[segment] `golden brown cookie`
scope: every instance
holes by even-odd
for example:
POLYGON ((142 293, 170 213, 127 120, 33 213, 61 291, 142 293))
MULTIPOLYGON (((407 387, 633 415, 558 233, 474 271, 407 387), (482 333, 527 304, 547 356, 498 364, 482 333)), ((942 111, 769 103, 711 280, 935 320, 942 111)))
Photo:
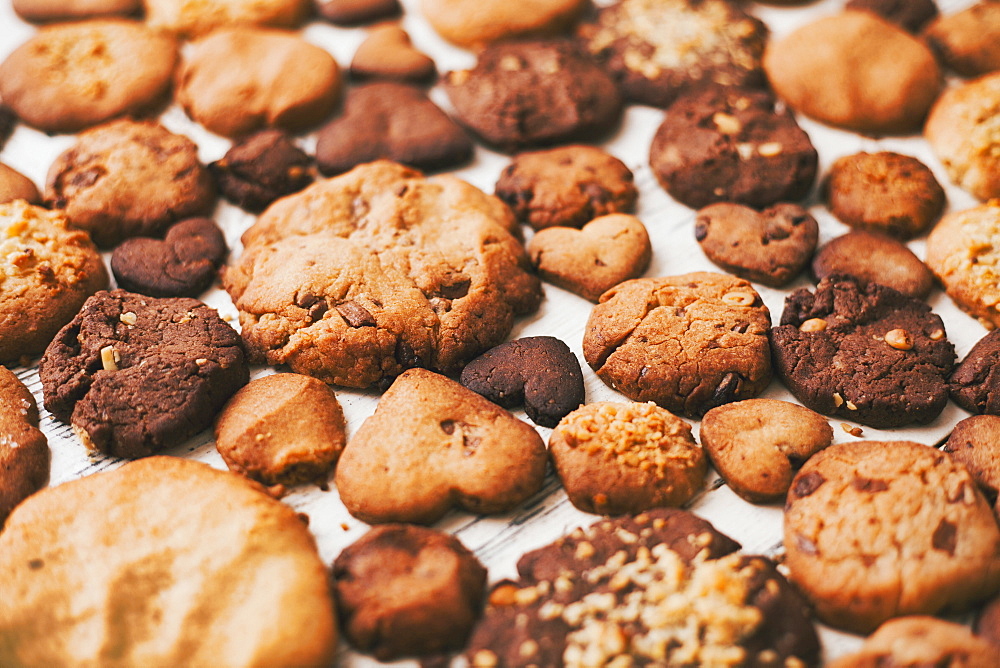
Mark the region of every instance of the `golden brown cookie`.
POLYGON ((177 34, 182 37, 191 38, 203 35, 220 28, 236 26, 266 26, 282 28, 293 28, 298 26, 312 8, 309 0, 201 0, 194 2, 187 0, 143 0, 146 12, 146 22, 152 28, 177 34))
POLYGON ((897 668, 921 668, 927 666, 940 666, 948 668, 994 668, 1000 664, 1000 648, 973 634, 968 627, 928 616, 915 615, 890 620, 881 625, 875 633, 868 637, 858 652, 841 657, 828 664, 829 668, 880 668, 886 666, 897 668))
POLYGON ((12 0, 11 4, 15 12, 26 21, 41 23, 72 21, 105 16, 124 16, 136 14, 141 8, 143 0, 12 0))
POLYGON ((24 200, 31 204, 39 204, 41 196, 36 186, 30 179, 14 169, 0 162, 0 203, 5 203, 20 199, 24 200))
POLYGON ((942 450, 950 454, 954 460, 964 465, 975 480, 988 501, 995 503, 1000 492, 1000 416, 992 415, 975 415, 957 422, 942 450))
POLYGON ((552 35, 562 31, 571 25, 588 5, 584 0, 521 0, 515 3, 504 0, 422 0, 420 8, 427 20, 440 35, 452 43, 468 48, 479 47, 505 39, 529 36, 552 35))
POLYGON ((882 233, 863 230, 853 230, 828 242, 817 251, 812 263, 812 272, 817 281, 835 275, 848 275, 867 283, 876 283, 892 288, 905 295, 924 300, 934 286, 934 277, 929 268, 902 242, 882 233))
POLYGON ((398 25, 388 24, 373 28, 366 39, 358 46, 350 65, 350 74, 352 78, 360 80, 375 79, 417 84, 430 82, 436 75, 436 66, 431 58, 413 46, 408 33, 398 25))
POLYGON ((939 17, 923 30, 924 37, 946 65, 964 77, 974 77, 1000 69, 1000 6, 993 2, 983 1, 952 14, 939 17))
POLYGON ((33 396, 14 374, 5 367, 0 366, 0 528, 2 528, 7 517, 18 504, 48 483, 51 456, 46 437, 39 429, 39 417, 37 405, 33 396))
POLYGON ((155 457, 127 464, 112 472, 98 473, 50 488, 30 497, 13 512, 0 538, 0 580, 7 584, 0 600, 0 664, 7 666, 70 665, 329 666, 333 661, 338 631, 325 567, 318 554, 313 536, 292 508, 267 496, 260 487, 234 474, 181 458, 155 457))

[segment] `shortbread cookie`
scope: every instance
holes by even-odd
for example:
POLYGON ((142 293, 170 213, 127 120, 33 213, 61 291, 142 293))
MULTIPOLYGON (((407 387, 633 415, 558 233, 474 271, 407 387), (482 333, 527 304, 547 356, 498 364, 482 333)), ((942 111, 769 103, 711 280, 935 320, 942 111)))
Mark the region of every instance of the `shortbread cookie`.
POLYGON ((252 381, 233 396, 218 416, 215 426, 216 448, 231 470, 268 485, 315 483, 323 487, 346 443, 346 424, 342 410, 333 390, 319 380, 299 374, 277 373, 252 381))
POLYGON ((84 232, 70 228, 66 216, 59 212, 51 212, 21 200, 0 205, 0 361, 14 361, 21 357, 41 353, 61 327, 71 320, 88 297, 108 285, 108 274, 97 249, 84 232))
POLYGON ((1000 6, 993 2, 983 1, 955 13, 940 17, 928 26, 922 34, 935 52, 948 67, 965 77, 973 77, 1000 70, 1000 6))
POLYGON ((802 406, 780 400, 757 398, 719 406, 706 413, 702 421, 699 434, 703 445, 715 468, 734 492, 751 503, 769 503, 783 500, 797 471, 808 458, 832 443, 833 431, 828 421, 818 414, 802 406))
POLYGON ((293 371, 313 375, 327 382, 361 388, 389 381, 404 370, 417 365, 453 373, 474 356, 506 339, 516 316, 535 310, 541 297, 540 283, 528 269, 527 255, 513 233, 518 229, 506 205, 450 175, 425 178, 418 172, 390 162, 377 162, 325 181, 275 203, 242 237, 245 249, 241 258, 224 272, 224 283, 240 313, 241 331, 255 361, 289 365, 293 371))
POLYGON ((761 60, 768 34, 766 26, 734 3, 723 0, 622 0, 610 6, 599 9, 595 22, 580 29, 587 48, 618 80, 626 97, 637 103, 666 107, 681 93, 704 83, 757 87, 765 84, 761 60))
POLYGON ((0 204, 20 199, 32 204, 39 204, 41 196, 36 186, 30 179, 14 169, 0 162, 0 204))
POLYGON ((902 242, 885 234, 863 230, 855 230, 831 240, 818 250, 812 262, 812 272, 818 281, 837 274, 852 276, 864 282, 881 284, 894 289, 905 295, 924 300, 934 286, 934 277, 929 268, 902 242))
POLYGON ((87 448, 120 457, 144 457, 182 442, 207 427, 231 395, 248 381, 249 372, 239 335, 210 308, 196 300, 184 298, 156 299, 120 290, 100 292, 88 299, 78 315, 58 333, 39 363, 39 374, 43 387, 45 407, 58 419, 70 423, 87 448))
POLYGON ((705 453, 692 436, 690 424, 652 403, 626 403, 596 402, 577 409, 561 420, 549 438, 549 449, 558 474, 573 505, 584 512, 611 515, 641 512, 664 506, 678 507, 686 503, 703 488, 707 465, 705 453))
POLYGON ((210 163, 208 167, 222 195, 230 202, 250 212, 259 213, 275 200, 303 189, 314 181, 314 175, 310 157, 294 144, 291 137, 281 130, 267 129, 237 141, 220 160, 210 163))
POLYGON ((830 668, 877 668, 881 666, 891 666, 901 668, 919 668, 925 666, 944 666, 958 668, 992 668, 1000 664, 1000 649, 981 638, 974 636, 968 627, 928 616, 914 615, 886 621, 865 641, 858 652, 843 656, 828 664, 830 668))
POLYGON ((770 313, 749 282, 730 276, 705 271, 670 277, 629 280, 605 293, 590 315, 584 334, 583 349, 586 360, 604 382, 634 401, 653 401, 672 412, 698 418, 714 406, 756 396, 767 386, 771 377, 770 351, 767 336, 770 326, 770 313))
POLYGON ((988 333, 974 345, 962 362, 957 366, 950 379, 952 399, 963 408, 973 413, 980 414, 1000 415, 1000 345, 1000 330, 995 330, 988 333))
POLYGON ((422 0, 420 7, 423 14, 430 24, 442 37, 455 44, 468 48, 478 48, 491 43, 512 38, 531 36, 554 35, 568 28, 588 6, 586 0, 530 0, 513 3, 506 0, 422 0))
POLYGON ((872 12, 912 33, 918 33, 930 21, 937 17, 939 13, 935 0, 848 0, 845 6, 846 9, 872 12))
POLYGON ((377 526, 341 552, 333 564, 332 585, 347 639, 360 651, 373 654, 381 661, 389 661, 406 656, 425 656, 461 649, 481 612, 487 573, 474 554, 452 535, 423 527, 401 524, 377 526))
POLYGON ((336 484, 344 505, 352 515, 368 523, 408 522, 430 525, 454 507, 481 514, 497 513, 513 509, 541 489, 548 457, 542 440, 533 428, 484 398, 445 377, 423 369, 411 369, 403 373, 383 395, 374 414, 364 422, 345 448, 337 467, 336 484))
POLYGON ((201 36, 220 28, 239 26, 267 26, 281 28, 293 28, 298 26, 310 11, 310 0, 270 0, 249 2, 245 0, 201 0, 194 2, 187 0, 144 0, 147 24, 154 29, 175 33, 183 37, 190 38, 201 36))
POLYGON ((43 27, 27 42, 12 52, 0 66, 0 97, 26 123, 46 132, 75 132, 119 116, 140 114, 151 110, 162 102, 169 90, 177 59, 177 46, 174 39, 135 22, 121 19, 100 19, 43 27))
POLYGON ((436 66, 431 58, 413 46, 407 33, 398 25, 388 24, 375 27, 356 50, 350 65, 350 76, 358 80, 385 80, 417 84, 428 83, 436 77, 436 66))
POLYGON ((11 4, 15 12, 24 20, 37 23, 76 21, 84 19, 111 16, 126 16, 138 13, 142 6, 142 0, 12 0, 11 4))
POLYGON ((97 473, 38 492, 15 510, 0 538, 0 580, 6 583, 0 603, 0 664, 7 666, 106 665, 163 666, 327 666, 333 664, 338 630, 325 569, 312 536, 294 509, 265 495, 262 489, 233 474, 181 458, 157 457, 129 463, 114 471, 97 473))
POLYGON ((34 397, 12 372, 0 365, 0 527, 2 527, 11 511, 26 498, 48 484, 51 455, 45 434, 39 429, 39 414, 34 397))
POLYGON ((957 423, 942 449, 967 468, 988 501, 995 503, 1000 492, 1000 417, 993 415, 975 415, 957 423))
POLYGON ((319 16, 337 25, 350 26, 393 17, 399 14, 402 8, 398 0, 314 0, 314 5, 319 16))
POLYGON ((245 135, 265 127, 278 127, 295 132, 315 126, 331 113, 340 96, 340 72, 337 63, 328 52, 289 32, 265 28, 235 27, 218 30, 193 44, 178 72, 176 98, 190 117, 213 132, 229 137, 245 135))
POLYGON ((48 204, 64 211, 73 226, 87 231, 100 247, 110 247, 131 236, 159 236, 172 222, 211 213, 215 203, 215 191, 210 175, 198 159, 197 146, 186 137, 172 133, 158 123, 119 120, 92 129, 81 134, 73 146, 58 157, 49 170, 45 195, 48 204))

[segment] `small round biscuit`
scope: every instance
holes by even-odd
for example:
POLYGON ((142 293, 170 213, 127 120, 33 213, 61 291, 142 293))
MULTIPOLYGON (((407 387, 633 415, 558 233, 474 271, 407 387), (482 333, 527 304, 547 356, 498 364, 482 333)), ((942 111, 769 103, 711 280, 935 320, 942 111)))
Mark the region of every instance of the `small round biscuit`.
POLYGON ((141 0, 12 0, 12 7, 19 16, 27 21, 38 23, 61 22, 108 16, 124 16, 137 14, 143 5, 141 0))
POLYGON ((30 179, 14 169, 0 162, 0 204, 9 202, 19 199, 24 200, 31 204, 40 204, 41 195, 34 183, 30 179))
POLYGON ((876 632, 867 638, 858 652, 842 656, 826 665, 830 668, 877 668, 888 666, 895 668, 922 668, 928 666, 942 666, 950 668, 994 668, 1000 664, 1000 649, 972 633, 968 627, 928 616, 914 615, 890 620, 881 625, 876 632))
POLYGON ((204 35, 217 29, 236 26, 267 26, 281 28, 296 28, 311 10, 310 0, 267 0, 263 1, 231 0, 199 0, 195 2, 188 0, 143 0, 147 24, 154 29, 175 33, 184 38, 192 38, 204 35))
POLYGON ((974 415, 957 423, 942 449, 967 468, 988 500, 995 503, 1000 492, 1000 417, 993 415, 974 415))
POLYGON ((955 13, 939 17, 924 30, 923 36, 945 64, 963 77, 973 77, 989 73, 1000 69, 1000 4, 983 1, 955 13))
POLYGON ((585 0, 521 0, 515 3, 504 0, 421 0, 420 9, 427 20, 440 35, 452 43, 468 48, 477 48, 502 40, 520 37, 554 35, 567 29, 589 5, 585 0))
POLYGON ((0 366, 0 527, 2 527, 11 511, 26 498, 48 484, 51 455, 45 435, 39 428, 39 415, 36 402, 33 396, 14 374, 5 367, 0 366))
POLYGON ((1000 339, 1000 330, 993 330, 987 334, 974 345, 965 358, 956 368, 950 378, 950 392, 952 400, 965 409, 976 414, 1000 415, 1000 339))
POLYGON ((650 402, 625 404, 598 401, 577 409, 561 420, 550 436, 549 449, 559 476, 573 505, 585 512, 610 515, 637 513, 660 507, 680 507, 703 488, 707 465, 705 454, 692 435, 690 424, 650 402))
POLYGON ((925 299, 934 286, 934 276, 930 270, 906 245, 894 238, 881 233, 862 230, 855 230, 831 240, 819 249, 813 259, 812 271, 817 282, 836 274, 853 276, 867 283, 876 283, 890 287, 905 295, 919 299, 925 299))

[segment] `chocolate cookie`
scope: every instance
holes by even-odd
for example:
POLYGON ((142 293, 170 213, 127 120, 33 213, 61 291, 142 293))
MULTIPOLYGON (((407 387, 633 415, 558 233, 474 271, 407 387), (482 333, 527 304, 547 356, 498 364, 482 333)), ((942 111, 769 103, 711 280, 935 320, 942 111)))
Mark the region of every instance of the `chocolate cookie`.
POLYGON ((196 300, 184 298, 155 299, 119 290, 100 292, 88 299, 78 315, 57 334, 40 361, 39 374, 43 387, 45 407, 58 419, 70 423, 87 448, 120 457, 143 457, 180 443, 210 425, 217 412, 235 391, 248 381, 249 373, 239 335, 210 308, 196 300))
POLYGON ((934 614, 944 609, 959 610, 993 595, 1000 587, 1000 531, 988 505, 965 468, 935 448, 908 441, 883 442, 859 441, 833 445, 810 458, 795 478, 786 503, 784 519, 784 543, 790 578, 810 600, 819 618, 831 626, 867 634, 890 617, 909 614, 934 614))
POLYGON ((449 72, 442 83, 460 121, 488 144, 502 151, 511 152, 521 148, 595 138, 609 131, 619 120, 622 108, 621 98, 615 82, 570 40, 546 40, 502 43, 490 46, 480 53, 475 69, 449 72))
POLYGON ((917 668, 930 665, 937 666, 976 668, 989 668, 1000 664, 1000 649, 981 638, 974 636, 968 627, 928 616, 915 615, 891 620, 881 625, 876 632, 867 639, 857 653, 843 656, 829 664, 829 668, 876 668, 880 666, 891 666, 901 668, 917 668))
POLYGON ((354 88, 348 94, 343 114, 326 125, 319 131, 316 151, 317 165, 324 175, 335 175, 347 171, 360 164, 380 159, 390 159, 417 168, 432 170, 458 166, 471 158, 474 145, 466 133, 419 89, 408 85, 389 82, 378 82, 354 88))
POLYGON ((926 299, 934 285, 934 278, 929 268, 905 245, 896 239, 881 233, 862 230, 855 230, 831 240, 819 249, 812 262, 812 272, 818 281, 837 274, 853 276, 862 282, 877 283, 894 289, 905 295, 919 299, 926 299))
POLYGON ((109 16, 124 16, 137 14, 142 6, 142 0, 73 0, 69 2, 65 0, 12 0, 12 8, 24 20, 37 23, 76 21, 84 19, 109 16))
POLYGON ((716 202, 730 202, 763 208, 780 201, 794 201, 806 195, 816 177, 817 153, 805 132, 799 127, 788 110, 776 108, 774 99, 768 92, 715 86, 701 89, 682 96, 668 108, 662 124, 655 134, 650 151, 650 164, 659 182, 672 197, 691 208, 700 208, 716 202))
POLYGON ((51 456, 46 437, 39 429, 39 415, 34 397, 12 372, 0 365, 0 527, 2 527, 11 511, 27 497, 46 486, 48 482, 51 456))
POLYGON ((14 111, 4 104, 0 103, 0 149, 2 149, 12 134, 17 124, 18 119, 14 111))
POLYGON ((1000 646, 1000 595, 987 603, 980 612, 976 620, 975 627, 975 632, 995 646, 1000 646))
POLYGON ((223 196, 232 203, 252 213, 259 213, 275 200, 303 189, 314 180, 310 157, 295 145, 289 135, 278 129, 270 129, 261 131, 234 143, 221 160, 209 163, 208 168, 223 196))
POLYGON ((851 10, 870 11, 912 33, 917 33, 930 21, 939 15, 939 11, 935 0, 850 0, 846 3, 845 8, 851 10))
POLYGON ((599 216, 633 210, 638 193, 631 170, 620 160, 596 147, 577 145, 518 154, 502 172, 496 186, 495 194, 510 206, 520 221, 531 225, 536 230, 554 226, 579 227, 599 216))
POLYGON ((11 202, 18 199, 24 200, 31 204, 40 204, 41 196, 36 186, 30 179, 14 169, 0 162, 0 204, 11 202))
POLYGON ((680 93, 704 83, 757 87, 765 84, 761 60, 768 34, 766 26, 734 3, 723 0, 621 0, 611 6, 600 9, 594 23, 583 26, 580 31, 587 47, 617 79, 626 97, 636 103, 667 107, 680 93))
POLYGON ((983 1, 952 14, 940 17, 927 27, 923 35, 935 52, 948 67, 964 77, 975 77, 1000 69, 1000 6, 992 2, 983 1))
POLYGON ((27 42, 12 52, 0 66, 0 98, 15 111, 21 120, 45 132, 75 132, 119 116, 145 113, 161 103, 169 90, 177 58, 177 45, 174 39, 136 22, 119 19, 101 19, 44 26, 27 42))
POLYGON ((376 26, 358 47, 350 64, 350 75, 355 80, 388 80, 403 83, 424 84, 433 80, 437 73, 434 61, 428 56, 413 46, 407 33, 399 25, 389 25, 376 26))
POLYGON ((530 36, 553 35, 562 32, 574 22, 589 6, 586 0, 534 0, 528 3, 519 2, 513 3, 503 0, 422 0, 420 6, 422 13, 435 30, 448 41, 467 48, 477 48, 498 41, 530 36))
POLYGON ((695 224, 695 237, 707 258, 720 267, 743 278, 775 287, 783 286, 796 277, 812 255, 818 239, 819 229, 816 221, 807 210, 796 204, 778 204, 759 212, 746 206, 728 203, 717 203, 704 208, 698 212, 695 224))
POLYGON ((851 227, 881 232, 905 241, 926 231, 942 212, 946 201, 945 193, 929 168, 914 157, 886 151, 870 154, 864 152, 840 158, 832 165, 824 183, 824 194, 830 210, 842 222, 851 227))
POLYGON ((351 26, 355 25, 393 17, 401 13, 402 8, 398 0, 314 0, 314 5, 319 16, 337 25, 351 26))
POLYGON ((992 330, 976 343, 965 358, 955 369, 950 379, 951 391, 951 398, 964 409, 976 414, 1000 415, 1000 366, 996 366, 1000 359, 1000 330, 992 330))
POLYGON ((310 0, 268 0, 264 2, 248 2, 244 0, 201 0, 194 2, 187 0, 143 0, 147 24, 154 29, 175 33, 182 37, 191 38, 205 35, 217 29, 238 26, 267 26, 281 28, 296 28, 311 10, 310 0))
POLYGON ((193 297, 202 293, 212 282, 228 251, 223 234, 217 225, 210 218, 194 218, 177 223, 170 227, 163 240, 146 237, 138 237, 126 240, 113 251, 110 264, 119 287, 154 297, 193 297))
POLYGON ((81 133, 73 147, 61 154, 49 169, 45 200, 54 208, 63 209, 74 227, 86 230, 98 246, 110 247, 131 236, 158 236, 173 222, 210 213, 215 203, 215 193, 210 175, 198 160, 197 146, 186 137, 172 133, 158 123, 120 120, 81 133))
POLYGON ((1000 417, 993 415, 975 415, 957 423, 942 449, 967 468, 988 501, 996 503, 1000 489, 1000 417))
POLYGON ((771 377, 770 352, 767 339, 770 322, 769 310, 749 283, 731 276, 705 272, 698 272, 676 276, 626 281, 604 294, 588 320, 583 341, 585 359, 605 383, 634 401, 653 401, 674 413, 698 417, 715 406, 755 396, 767 386, 771 377))
POLYGON ((353 544, 343 550, 333 563, 332 584, 341 620, 348 640, 360 651, 373 654, 381 661, 389 661, 407 656, 425 656, 462 649, 474 623, 481 613, 487 572, 475 556, 456 538, 446 533, 412 525, 392 524, 375 527, 353 544))
POLYGON ((993 200, 976 207, 946 214, 928 236, 926 248, 926 264, 943 285, 947 293, 959 307, 991 328, 1000 324, 1000 254, 994 246, 994 242, 1000 234, 1000 200, 993 200))

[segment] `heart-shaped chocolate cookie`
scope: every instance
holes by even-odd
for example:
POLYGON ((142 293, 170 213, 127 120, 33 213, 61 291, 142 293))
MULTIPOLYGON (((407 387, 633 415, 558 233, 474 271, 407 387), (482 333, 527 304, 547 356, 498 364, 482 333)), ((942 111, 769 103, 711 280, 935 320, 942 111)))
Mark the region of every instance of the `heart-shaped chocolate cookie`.
POLYGON ((612 214, 596 218, 579 230, 566 227, 553 227, 539 230, 527 245, 530 258, 543 279, 596 303, 605 291, 623 281, 640 276, 647 269, 651 256, 650 239, 643 224, 633 216, 625 214, 612 214))
POLYGON ((352 77, 359 80, 380 79, 413 83, 427 83, 435 77, 436 71, 434 61, 412 45, 409 35, 398 25, 385 25, 374 28, 357 49, 350 66, 350 73, 352 77))

